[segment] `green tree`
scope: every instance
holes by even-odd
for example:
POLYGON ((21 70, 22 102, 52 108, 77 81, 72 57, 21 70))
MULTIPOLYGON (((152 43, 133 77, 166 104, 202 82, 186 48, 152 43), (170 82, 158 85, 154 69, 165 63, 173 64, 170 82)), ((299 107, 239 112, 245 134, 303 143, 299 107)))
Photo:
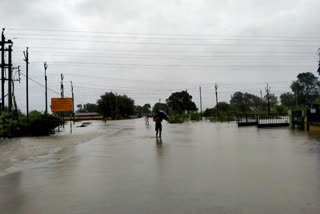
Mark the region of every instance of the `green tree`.
MULTIPOLYGON (((276 105, 278 104, 278 100, 277 96, 272 93, 269 93, 269 95, 270 109, 271 109, 276 105)), ((266 106, 267 108, 268 102, 268 95, 265 95, 264 98, 264 106, 266 106)), ((265 110, 265 109, 266 108, 262 109, 265 110)))
POLYGON ((190 112, 197 111, 197 108, 195 104, 192 100, 192 96, 186 91, 182 91, 180 92, 176 92, 171 94, 170 96, 166 101, 170 109, 175 112, 179 114, 181 114, 185 112, 185 111, 190 112))
POLYGON ((203 112, 203 116, 206 117, 215 117, 216 115, 216 108, 215 107, 213 108, 208 108, 203 112))
POLYGON ((280 95, 280 100, 282 105, 286 106, 287 108, 291 109, 295 106, 296 102, 296 98, 295 98, 294 94, 293 94, 289 92, 285 93, 284 93, 280 95))
POLYGON ((232 96, 230 101, 230 105, 237 111, 243 113, 255 112, 263 110, 265 107, 265 102, 259 97, 255 95, 249 93, 235 92, 232 96))
POLYGON ((140 115, 140 116, 147 115, 151 114, 151 105, 149 104, 145 104, 144 106, 140 106, 140 105, 135 106, 135 114, 140 115))
POLYGON ((143 111, 142 108, 142 106, 138 105, 137 104, 134 108, 134 110, 135 114, 141 116, 143 111))
POLYGON ((165 112, 169 114, 170 113, 168 105, 164 103, 156 103, 153 107, 152 112, 155 113, 159 110, 165 111, 165 112))
POLYGON ((217 118, 217 106, 216 106, 213 108, 209 108, 204 111, 203 116, 206 117, 215 118, 215 120, 222 121, 234 120, 233 119, 235 112, 234 107, 229 104, 225 102, 219 102, 218 104, 219 110, 219 114, 217 118))
POLYGON ((98 107, 98 112, 102 113, 103 115, 107 117, 111 117, 113 119, 123 118, 127 118, 129 116, 134 114, 134 100, 133 100, 125 95, 116 95, 113 93, 105 93, 105 94, 101 96, 99 100, 97 101, 98 107))
POLYGON ((78 108, 77 112, 83 112, 82 107, 83 109, 82 104, 78 104, 77 107, 78 108))
MULTIPOLYGON (((218 105, 219 111, 226 112, 228 112, 230 109, 230 104, 229 104, 225 102, 219 102, 218 105)), ((216 107, 215 108, 216 110, 216 107)))
POLYGON ((286 106, 282 105, 275 105, 272 110, 272 113, 277 114, 287 114, 288 112, 288 110, 286 106))
POLYGON ((305 72, 307 73, 299 73, 297 76, 298 80, 292 82, 291 86, 290 86, 294 94, 298 95, 298 103, 299 105, 303 104, 303 105, 311 103, 316 100, 319 96, 319 82, 318 78, 314 74, 310 72, 305 72))
POLYGON ((247 100, 244 97, 244 93, 240 92, 235 92, 232 96, 230 102, 231 105, 235 107, 234 108, 238 110, 243 113, 248 112, 251 110, 249 105, 248 104, 247 100))
POLYGON ((82 105, 80 109, 82 110, 78 112, 97 112, 98 110, 98 106, 97 104, 87 103, 88 104, 84 104, 83 107, 82 105))
POLYGON ((143 115, 147 115, 151 114, 151 105, 147 103, 147 105, 146 103, 143 107, 142 105, 142 113, 143 115))

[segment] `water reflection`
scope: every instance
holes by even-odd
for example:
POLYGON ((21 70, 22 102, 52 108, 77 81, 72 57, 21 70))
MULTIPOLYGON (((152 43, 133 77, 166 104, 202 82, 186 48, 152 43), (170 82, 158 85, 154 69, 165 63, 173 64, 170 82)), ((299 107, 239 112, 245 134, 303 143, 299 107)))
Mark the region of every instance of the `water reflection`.
POLYGON ((64 149, 57 153, 55 158, 68 157, 63 161, 42 166, 20 174, 10 174, 10 176, 0 176, 0 203, 3 213, 117 213, 244 213, 248 214, 265 213, 288 213, 292 214, 309 213, 320 213, 320 161, 320 153, 314 148, 319 148, 320 136, 287 129, 277 129, 237 128, 234 124, 190 123, 179 125, 164 124, 163 139, 155 138, 154 130, 146 127, 143 120, 120 121, 128 127, 111 135, 101 137, 69 149, 64 149))

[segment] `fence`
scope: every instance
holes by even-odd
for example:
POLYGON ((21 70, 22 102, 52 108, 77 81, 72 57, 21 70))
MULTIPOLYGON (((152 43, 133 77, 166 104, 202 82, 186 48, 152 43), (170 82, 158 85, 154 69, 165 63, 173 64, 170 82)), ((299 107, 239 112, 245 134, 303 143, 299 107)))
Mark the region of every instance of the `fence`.
POLYGON ((290 120, 288 115, 286 114, 279 114, 275 115, 269 114, 260 114, 258 117, 258 127, 272 127, 289 126, 290 124, 290 120))
POLYGON ((268 127, 272 127, 289 126, 290 122, 289 117, 287 114, 279 114, 275 115, 271 114, 242 114, 236 116, 236 120, 238 124, 238 126, 249 126, 268 127))

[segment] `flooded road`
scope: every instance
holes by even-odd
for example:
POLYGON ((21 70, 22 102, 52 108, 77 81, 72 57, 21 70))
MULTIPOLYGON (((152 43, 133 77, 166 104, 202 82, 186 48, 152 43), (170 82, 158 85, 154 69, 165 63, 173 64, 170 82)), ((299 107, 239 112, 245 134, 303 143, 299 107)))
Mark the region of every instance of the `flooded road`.
MULTIPOLYGON (((143 119, 113 122, 107 128, 103 123, 94 125, 92 131, 100 133, 82 143, 75 143, 90 135, 90 131, 74 135, 75 141, 67 146, 58 145, 60 149, 45 155, 54 161, 43 162, 40 155, 37 162, 10 173, 4 173, 0 178, 0 213, 22 213, 26 214, 43 213, 49 214, 66 213, 202 213, 284 214, 320 213, 320 135, 312 135, 286 128, 268 129, 258 129, 254 127, 239 128, 233 123, 216 124, 208 122, 188 123, 178 125, 164 124, 162 144, 156 140, 153 125, 146 127, 143 119)), ((5 142, 0 148, 1 158, 10 156, 9 143, 5 142)), ((10 141, 14 146, 20 145, 17 139, 10 141)), ((22 150, 14 153, 18 157, 22 150)), ((23 138, 27 142, 33 139, 23 138)))

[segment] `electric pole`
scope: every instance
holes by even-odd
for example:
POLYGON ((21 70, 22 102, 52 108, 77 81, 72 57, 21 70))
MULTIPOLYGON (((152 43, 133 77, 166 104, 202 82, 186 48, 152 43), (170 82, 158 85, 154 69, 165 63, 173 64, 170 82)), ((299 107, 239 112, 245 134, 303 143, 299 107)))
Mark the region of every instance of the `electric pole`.
POLYGON ((8 111, 11 112, 12 110, 12 45, 9 45, 8 54, 8 111))
MULTIPOLYGON (((15 96, 14 93, 15 95, 14 88, 14 83, 15 81, 19 81, 19 84, 21 79, 20 76, 20 66, 16 66, 18 67, 13 67, 12 70, 17 70, 18 75, 18 79, 12 79, 12 95, 13 99, 15 96)), ((15 105, 14 107, 16 107, 15 105)))
POLYGON ((46 62, 44 62, 45 77, 45 114, 49 113, 48 112, 48 106, 47 101, 48 103, 47 98, 47 74, 46 73, 48 66, 46 62))
POLYGON ((28 48, 27 46, 26 51, 23 52, 24 56, 24 60, 26 63, 26 108, 27 118, 29 118, 29 100, 28 85, 28 71, 29 59, 28 48))
POLYGON ((116 100, 116 111, 115 109, 116 113, 116 120, 118 116, 118 104, 117 97, 117 93, 115 93, 116 98, 115 96, 116 100))
POLYGON ((218 85, 219 84, 215 83, 215 88, 216 102, 216 119, 218 119, 219 112, 218 101, 218 95, 217 88, 218 90, 218 85))
MULTIPOLYGON (((60 90, 61 94, 61 98, 64 98, 64 93, 63 82, 64 76, 62 72, 61 74, 61 85, 60 90)), ((64 121, 64 112, 60 113, 62 114, 62 118, 64 121)), ((64 122, 63 124, 63 129, 64 127, 64 122)))
POLYGON ((75 122, 74 115, 74 98, 73 85, 72 81, 69 82, 71 82, 71 86, 72 98, 72 103, 73 107, 72 108, 72 112, 73 122, 75 122))
POLYGON ((64 98, 64 89, 63 82, 64 76, 62 72, 61 74, 61 85, 60 90, 61 94, 61 98, 64 98))
POLYGON ((200 106, 201 118, 202 116, 202 97, 201 90, 201 86, 199 86, 200 98, 200 106))
MULTIPOLYGON (((11 75, 11 80, 12 78, 12 48, 13 42, 10 40, 6 41, 5 38, 4 33, 5 29, 3 28, 2 30, 0 46, 1 46, 1 92, 2 90, 1 110, 4 111, 5 107, 5 81, 8 80, 10 78, 6 79, 5 70, 7 67, 8 71, 8 75, 11 75), (9 52, 8 55, 8 64, 6 64, 5 59, 5 52, 9 52), (6 48, 6 44, 10 45, 9 46, 9 48, 6 48)), ((9 99, 8 101, 10 102, 10 97, 12 101, 12 96, 11 98, 12 92, 12 82, 9 81, 9 85, 11 86, 9 90, 8 88, 8 93, 10 89, 10 91, 8 98, 9 99)), ((12 108, 12 102, 10 103, 10 104, 12 108)), ((11 109, 10 107, 9 112, 11 109)))
POLYGON ((319 59, 318 70, 317 71, 319 75, 320 73, 320 47, 318 50, 319 59))
POLYGON ((1 103, 1 110, 4 111, 5 103, 4 99, 5 95, 5 55, 4 57, 5 49, 5 41, 4 30, 5 30, 3 27, 2 31, 1 40, 1 86, 2 98, 1 103))
POLYGON ((113 93, 111 90, 110 97, 110 116, 113 120, 114 119, 113 114, 113 110, 112 107, 113 109, 112 101, 112 97, 113 93))
POLYGON ((268 116, 270 113, 270 95, 269 97, 270 87, 268 86, 268 82, 266 88, 267 97, 268 109, 268 116))
POLYGON ((73 86, 72 81, 70 81, 71 85, 72 100, 72 112, 70 114, 70 133, 72 133, 72 120, 74 113, 74 101, 73 86))

